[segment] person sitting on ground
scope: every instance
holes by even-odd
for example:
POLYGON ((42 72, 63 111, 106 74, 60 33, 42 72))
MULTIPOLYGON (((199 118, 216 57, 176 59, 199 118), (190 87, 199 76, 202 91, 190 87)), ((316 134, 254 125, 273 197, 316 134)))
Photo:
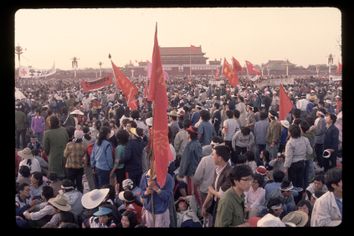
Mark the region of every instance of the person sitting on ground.
POLYGON ((136 219, 139 225, 141 223, 142 213, 142 203, 137 202, 135 197, 132 191, 128 190, 124 191, 121 191, 119 194, 119 198, 123 203, 118 209, 118 211, 123 213, 124 211, 129 210, 134 211, 136 215, 136 219))
POLYGON ((310 226, 310 220, 312 212, 312 207, 313 209, 312 203, 311 205, 310 201, 306 200, 300 200, 297 205, 297 210, 305 212, 308 216, 308 221, 305 226, 308 227, 310 226))
POLYGON ((127 210, 123 212, 120 224, 118 224, 117 228, 134 228, 138 225, 137 221, 137 217, 134 211, 127 210))
MULTIPOLYGON (((30 148, 26 147, 21 151, 18 152, 18 154, 22 159, 23 160, 19 163, 19 167, 23 166, 24 165, 28 166, 30 169, 30 173, 32 174, 35 172, 41 172, 41 168, 39 163, 37 159, 35 158, 34 157, 30 148)), ((20 173, 19 172, 18 176, 20 179, 22 177, 20 173)))
POLYGON ((67 179, 62 180, 61 191, 65 197, 66 196, 68 198, 68 202, 71 207, 71 211, 74 215, 76 221, 77 223, 78 218, 81 214, 83 210, 83 207, 81 202, 82 194, 81 192, 76 189, 75 189, 74 185, 71 180, 67 179))
POLYGON ((26 165, 24 165, 20 167, 18 171, 18 175, 16 181, 16 183, 21 184, 25 183, 29 184, 31 183, 31 179, 30 168, 26 165))
POLYGON ((80 225, 76 224, 75 217, 73 213, 69 211, 63 211, 61 212, 60 213, 60 219, 58 228, 79 228, 79 226, 80 225))
POLYGON ((324 193, 328 191, 327 187, 325 184, 325 179, 323 174, 319 174, 317 175, 316 175, 313 181, 306 189, 306 194, 307 192, 306 199, 309 200, 310 200, 312 195, 317 191, 319 191, 324 192, 324 193))
POLYGON ((38 204, 34 205, 23 213, 24 216, 29 222, 30 227, 38 228, 49 222, 52 217, 56 212, 55 207, 51 204, 49 202, 50 199, 54 197, 53 193, 53 189, 49 186, 44 186, 42 191, 41 198, 42 202, 38 204))
POLYGON ((183 197, 180 197, 176 202, 175 204, 177 213, 177 226, 178 228, 182 227, 193 227, 191 228, 198 227, 202 227, 202 225, 199 219, 194 211, 190 207, 187 199, 183 197))
POLYGON ((61 218, 61 212, 69 212, 71 209, 71 207, 68 202, 68 198, 62 194, 59 193, 56 197, 51 198, 48 202, 55 208, 55 214, 51 217, 50 221, 43 226, 41 227, 44 228, 56 228, 59 226, 61 218))
POLYGON ((110 208, 104 207, 99 207, 98 212, 97 210, 89 220, 90 226, 90 228, 115 228, 116 226, 116 225, 112 219, 112 214, 111 216, 112 211, 110 208))

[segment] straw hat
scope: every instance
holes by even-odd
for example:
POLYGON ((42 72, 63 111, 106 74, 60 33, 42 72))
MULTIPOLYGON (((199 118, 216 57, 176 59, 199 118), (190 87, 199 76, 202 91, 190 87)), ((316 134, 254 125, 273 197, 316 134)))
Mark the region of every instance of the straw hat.
POLYGON ((69 205, 67 197, 61 194, 59 194, 54 198, 52 198, 48 200, 49 203, 55 207, 62 211, 69 211, 71 210, 71 206, 69 205))
POLYGON ((291 124, 287 121, 289 120, 281 120, 280 122, 282 126, 283 126, 288 129, 290 125, 291 124))
POLYGON ((172 116, 177 117, 178 115, 176 111, 174 110, 171 111, 167 114, 170 116, 172 116))
POLYGON ((298 210, 296 211, 294 211, 290 212, 282 218, 282 221, 285 223, 290 223, 288 222, 295 224, 296 227, 303 227, 307 224, 308 220, 308 214, 305 213, 305 212, 298 210))
POLYGON ((131 127, 129 130, 130 133, 137 137, 139 136, 137 133, 136 128, 131 127))
POLYGON ((282 222, 279 217, 277 217, 269 213, 257 221, 257 227, 285 227, 285 223, 282 222))
POLYGON ((95 208, 102 203, 105 198, 109 192, 109 189, 107 188, 103 188, 105 189, 95 189, 89 192, 85 193, 82 197, 81 202, 83 206, 87 209, 91 209, 95 208))
POLYGON ((18 154, 21 158, 26 159, 32 159, 33 157, 33 156, 32 152, 30 148, 27 147, 22 150, 18 152, 18 154))
POLYGON ((73 111, 69 114, 74 115, 84 115, 84 113, 77 109, 73 111))

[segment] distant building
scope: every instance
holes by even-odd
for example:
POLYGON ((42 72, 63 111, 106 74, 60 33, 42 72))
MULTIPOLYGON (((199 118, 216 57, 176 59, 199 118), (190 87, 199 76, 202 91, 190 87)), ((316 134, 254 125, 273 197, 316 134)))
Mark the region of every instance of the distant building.
MULTIPOLYGON (((216 69, 218 66, 220 72, 221 70, 220 66, 222 61, 214 60, 207 64, 208 57, 206 57, 201 47, 189 46, 191 47, 160 47, 160 51, 161 61, 163 68, 170 76, 211 76, 215 75, 216 69)), ((138 77, 147 75, 147 63, 143 63, 139 62, 139 66, 127 65, 126 64, 125 68, 129 76, 138 77)))

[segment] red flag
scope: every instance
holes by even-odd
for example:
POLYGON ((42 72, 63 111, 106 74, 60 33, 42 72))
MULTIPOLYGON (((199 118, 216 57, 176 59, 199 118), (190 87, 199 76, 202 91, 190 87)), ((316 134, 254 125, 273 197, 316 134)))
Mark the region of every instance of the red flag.
POLYGON ((247 70, 249 75, 261 75, 261 72, 257 69, 254 67, 252 63, 246 60, 245 63, 246 61, 247 70))
POLYGON ((98 89, 103 88, 103 87, 111 85, 113 83, 112 80, 112 75, 110 75, 93 81, 89 81, 81 80, 80 84, 83 91, 86 92, 87 92, 98 89))
POLYGON ((234 86, 232 87, 234 87, 238 84, 239 84, 238 72, 242 70, 242 67, 238 61, 238 60, 233 57, 232 56, 233 68, 234 73, 233 82, 234 86))
POLYGON ((341 75, 342 73, 342 64, 338 62, 337 71, 336 70, 337 75, 341 75))
POLYGON ((288 96, 282 84, 280 84, 279 98, 280 102, 279 111, 279 119, 282 120, 286 119, 286 118, 288 114, 291 110, 293 106, 293 104, 289 97, 288 96))
POLYGON ((127 100, 128 107, 132 110, 136 110, 137 108, 137 102, 135 98, 136 94, 137 96, 138 90, 137 88, 112 61, 112 66, 115 78, 116 86, 117 88, 122 90, 123 93, 127 100))
POLYGON ((155 172, 157 177, 157 181, 160 186, 163 187, 165 183, 168 169, 168 164, 169 160, 173 160, 171 151, 169 146, 168 135, 168 119, 167 114, 168 102, 165 81, 161 62, 160 53, 157 36, 157 26, 156 24, 155 32, 154 45, 152 59, 152 66, 151 77, 149 85, 148 99, 153 102, 153 115, 152 138, 153 149, 154 167, 155 172))
POLYGON ((234 71, 233 71, 231 66, 224 57, 223 72, 224 76, 228 79, 230 84, 231 84, 232 87, 235 87, 237 84, 238 77, 237 80, 235 80, 234 71))

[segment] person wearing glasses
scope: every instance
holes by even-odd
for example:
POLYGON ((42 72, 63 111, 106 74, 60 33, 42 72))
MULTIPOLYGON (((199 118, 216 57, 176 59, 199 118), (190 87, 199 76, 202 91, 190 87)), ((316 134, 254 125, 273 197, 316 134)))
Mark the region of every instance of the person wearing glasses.
POLYGON ((232 170, 229 177, 232 185, 224 194, 220 200, 217 209, 215 224, 215 227, 222 227, 249 226, 249 224, 246 220, 245 203, 245 196, 244 192, 248 191, 251 186, 253 181, 252 172, 251 168, 247 165, 241 165, 239 166, 235 166, 232 170))

